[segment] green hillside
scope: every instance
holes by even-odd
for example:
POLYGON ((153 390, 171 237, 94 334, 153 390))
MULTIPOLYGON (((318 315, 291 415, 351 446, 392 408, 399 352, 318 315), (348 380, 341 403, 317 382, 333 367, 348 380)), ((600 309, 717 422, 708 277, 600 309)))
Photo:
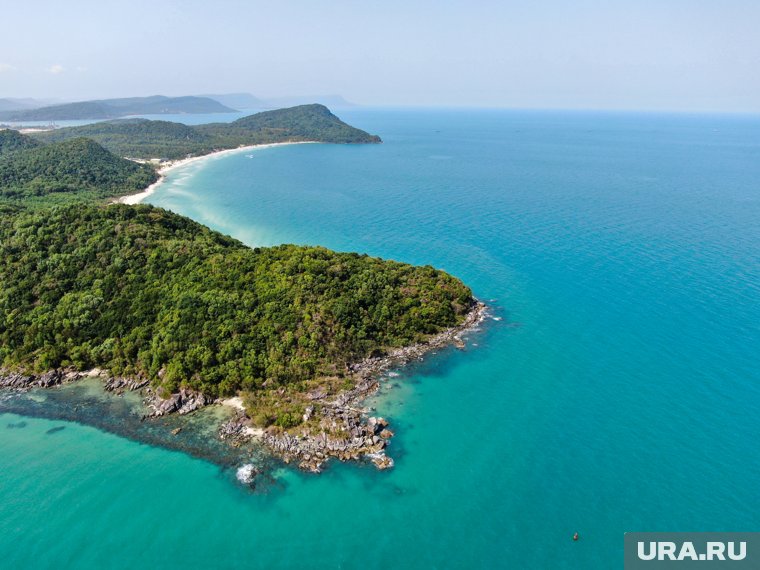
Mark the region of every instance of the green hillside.
POLYGON ((217 123, 197 126, 196 130, 225 141, 230 145, 239 144, 254 144, 270 142, 295 141, 319 141, 335 143, 381 143, 381 138, 346 124, 337 117, 324 105, 311 104, 263 112, 245 117, 228 124, 217 123))
MULTIPOLYGON (((117 157, 90 139, 78 138, 62 142, 31 147, 0 155, 0 199, 21 202, 30 205, 88 199, 99 199, 139 192, 157 179, 158 175, 151 166, 139 164, 117 157)), ((20 138, 11 136, 16 145, 25 144, 26 137, 20 138)))
POLYGON ((349 253, 336 253, 320 247, 285 246, 253 249, 177 214, 148 206, 90 206, 78 205, 0 218, 0 367, 41 371, 71 365, 81 369, 104 366, 114 373, 144 377, 170 393, 185 385, 212 395, 228 395, 240 390, 274 393, 279 387, 294 385, 306 390, 309 380, 344 374, 345 365, 386 347, 405 345, 460 322, 472 303, 471 291, 458 280, 440 271, 349 253))
POLYGON ((166 158, 171 159, 182 158, 190 154, 204 154, 212 151, 214 146, 210 137, 189 126, 180 123, 141 119, 123 119, 113 121, 101 122, 75 127, 59 129, 34 134, 38 140, 46 142, 58 142, 80 137, 90 138, 119 156, 141 158, 166 158))
POLYGON ((2 129, 0 132, 0 157, 7 154, 21 150, 33 148, 40 146, 39 142, 32 138, 21 134, 17 131, 8 129, 2 129))

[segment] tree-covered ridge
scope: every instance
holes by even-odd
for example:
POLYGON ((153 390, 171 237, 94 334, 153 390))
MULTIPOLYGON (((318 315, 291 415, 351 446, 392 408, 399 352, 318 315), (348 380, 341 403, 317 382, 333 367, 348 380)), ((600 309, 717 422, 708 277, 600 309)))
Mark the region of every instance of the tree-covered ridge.
POLYGON ((337 143, 376 143, 381 142, 380 138, 350 126, 342 121, 322 104, 312 104, 262 112, 239 119, 229 124, 198 125, 197 130, 215 137, 227 138, 243 144, 255 144, 259 142, 278 142, 288 140, 310 141, 315 140, 337 143))
POLYGON ((120 120, 100 122, 82 126, 51 130, 35 134, 39 140, 47 142, 59 142, 78 137, 90 138, 117 155, 126 157, 143 158, 167 158, 171 159, 182 158, 190 154, 205 154, 213 151, 216 147, 210 137, 189 126, 175 122, 141 119, 120 119, 120 120))
POLYGON ((253 249, 183 217, 149 206, 75 206, 0 217, 0 366, 40 371, 72 364, 82 370, 98 365, 119 374, 143 376, 170 393, 185 385, 212 395, 232 394, 238 390, 262 393, 325 376, 342 375, 346 364, 385 348, 409 344, 460 322, 473 303, 471 291, 458 280, 431 267, 420 267, 349 253, 336 253, 320 247, 285 246, 253 249))
POLYGON ((24 135, 15 130, 7 129, 0 129, 0 157, 7 154, 21 150, 33 148, 40 146, 40 143, 30 137, 24 135))
POLYGON ((44 142, 68 140, 72 138, 85 137, 91 138, 112 152, 120 156, 145 159, 154 158, 175 159, 207 154, 215 150, 234 148, 245 145, 301 141, 314 141, 330 143, 381 143, 380 138, 348 125, 335 116, 323 105, 314 104, 258 113, 233 122, 191 126, 164 121, 151 121, 142 119, 120 120, 75 127, 70 127, 34 134, 36 138, 44 142))
POLYGON ((105 198, 138 192, 157 180, 158 176, 154 168, 117 157, 90 139, 78 138, 58 143, 33 147, 0 155, 0 199, 39 203, 44 200, 50 202, 90 198, 105 198))

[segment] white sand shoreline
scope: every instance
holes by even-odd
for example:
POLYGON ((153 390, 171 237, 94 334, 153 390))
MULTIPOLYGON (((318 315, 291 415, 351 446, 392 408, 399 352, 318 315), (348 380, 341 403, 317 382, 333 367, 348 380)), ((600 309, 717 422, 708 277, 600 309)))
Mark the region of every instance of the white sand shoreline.
POLYGON ((123 196, 113 201, 122 204, 133 205, 138 204, 154 193, 159 186, 165 181, 166 175, 170 171, 194 162, 198 162, 207 159, 224 155, 259 149, 289 145, 300 144, 314 144, 319 141, 291 141, 293 142, 270 143, 243 146, 235 148, 217 151, 207 154, 168 162, 158 169, 159 179, 139 193, 123 196))
MULTIPOLYGON (((238 396, 229 398, 220 401, 220 405, 226 406, 238 412, 246 413, 242 398, 238 396)), ((264 429, 250 425, 246 425, 243 430, 246 435, 261 439, 264 434, 264 429)))

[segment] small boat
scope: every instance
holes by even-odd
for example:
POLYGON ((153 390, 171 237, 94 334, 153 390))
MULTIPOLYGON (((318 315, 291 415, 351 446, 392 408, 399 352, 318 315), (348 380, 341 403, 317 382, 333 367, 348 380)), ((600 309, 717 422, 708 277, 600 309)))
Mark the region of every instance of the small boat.
POLYGON ((579 533, 577 532, 575 532, 573 536, 573 541, 578 541, 579 539, 579 533))

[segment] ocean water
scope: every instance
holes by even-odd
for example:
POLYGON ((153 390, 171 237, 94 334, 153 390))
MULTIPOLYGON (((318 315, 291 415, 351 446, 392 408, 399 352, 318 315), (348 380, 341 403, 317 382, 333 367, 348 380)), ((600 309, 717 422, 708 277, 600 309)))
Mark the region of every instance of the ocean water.
POLYGON ((344 120, 384 137, 382 146, 300 145, 243 152, 192 164, 172 172, 150 202, 189 216, 253 245, 314 244, 440 267, 460 277, 491 305, 494 318, 470 336, 466 350, 445 350, 392 377, 371 404, 391 421, 397 435, 389 449, 397 465, 388 473, 357 465, 333 464, 319 477, 281 468, 266 493, 252 493, 235 484, 228 471, 183 453, 142 444, 82 425, 7 413, 0 416, 0 561, 7 568, 442 568, 621 569, 624 531, 757 530, 760 505, 760 366, 760 117, 745 116, 373 109, 342 112, 344 120))

